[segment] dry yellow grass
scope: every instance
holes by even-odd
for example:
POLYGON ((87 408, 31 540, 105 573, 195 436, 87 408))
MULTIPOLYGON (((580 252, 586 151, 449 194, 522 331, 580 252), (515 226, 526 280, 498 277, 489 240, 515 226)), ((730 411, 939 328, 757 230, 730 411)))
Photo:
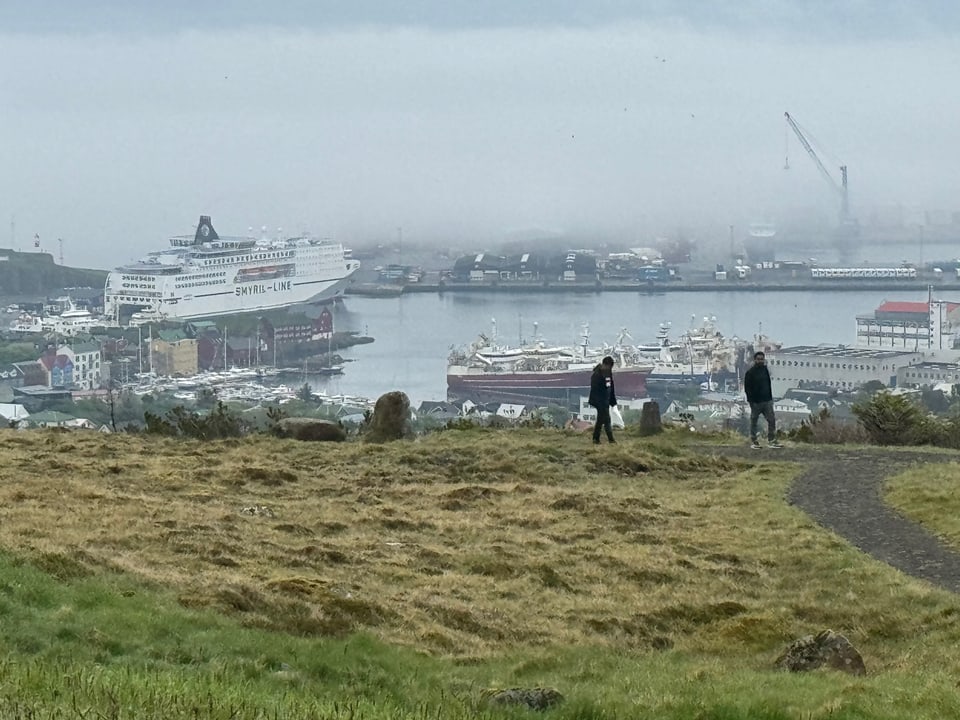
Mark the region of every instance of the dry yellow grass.
POLYGON ((793 470, 786 466, 699 456, 662 441, 622 438, 617 446, 590 447, 588 438, 555 431, 522 430, 494 432, 449 432, 386 446, 359 444, 305 444, 262 437, 205 443, 142 436, 0 431, 0 546, 33 556, 57 572, 99 567, 129 572, 175 591, 185 605, 217 607, 251 625, 297 633, 335 635, 364 629, 386 640, 461 657, 479 656, 517 646, 597 644, 639 649, 688 644, 705 650, 731 644, 775 649, 807 629, 835 625, 859 638, 886 632, 882 593, 897 588, 902 603, 919 602, 934 592, 856 554, 782 502, 783 489, 793 470), (270 514, 245 515, 242 508, 267 507, 270 514))

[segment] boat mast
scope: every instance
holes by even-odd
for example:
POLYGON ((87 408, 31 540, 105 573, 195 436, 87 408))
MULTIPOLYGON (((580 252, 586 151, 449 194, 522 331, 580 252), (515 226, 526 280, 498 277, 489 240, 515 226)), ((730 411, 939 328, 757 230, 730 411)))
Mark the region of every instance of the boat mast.
POLYGON ((256 365, 259 370, 260 367, 260 318, 258 318, 256 333, 256 365))

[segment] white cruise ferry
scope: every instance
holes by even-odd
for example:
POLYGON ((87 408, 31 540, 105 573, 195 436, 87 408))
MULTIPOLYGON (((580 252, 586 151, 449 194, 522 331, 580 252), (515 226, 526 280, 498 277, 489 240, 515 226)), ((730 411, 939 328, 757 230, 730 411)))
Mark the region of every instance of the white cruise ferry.
POLYGON ((155 252, 136 262, 122 266, 109 273, 105 286, 104 313, 119 322, 133 315, 163 319, 196 319, 214 316, 266 310, 327 299, 343 293, 360 263, 349 258, 339 242, 319 240, 304 236, 286 239, 220 237, 214 229, 209 216, 201 216, 195 235, 172 237, 169 249, 155 252))

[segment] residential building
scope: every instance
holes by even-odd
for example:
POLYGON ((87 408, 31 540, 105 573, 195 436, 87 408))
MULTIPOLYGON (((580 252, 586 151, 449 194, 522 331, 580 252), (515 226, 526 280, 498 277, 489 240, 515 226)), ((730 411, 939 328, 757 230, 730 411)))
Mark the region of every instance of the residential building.
POLYGON ((90 342, 76 342, 72 345, 61 345, 56 350, 50 349, 41 356, 38 361, 44 372, 43 384, 51 388, 70 388, 89 390, 100 387, 102 381, 101 364, 101 350, 98 344, 90 342))
POLYGON ((38 362, 45 371, 44 385, 51 388, 67 388, 72 386, 74 381, 74 364, 72 358, 68 355, 52 349, 42 355, 38 362))
MULTIPOLYGON (((580 396, 579 409, 576 416, 583 421, 596 422, 596 409, 588 403, 588 396, 580 396)), ((620 398, 618 404, 621 410, 633 410, 642 411, 644 405, 649 402, 654 401, 651 397, 630 399, 620 398)))
POLYGON ((12 388, 23 384, 24 372, 15 364, 0 365, 0 388, 12 388))
POLYGON ((14 388, 14 401, 23 405, 30 413, 35 413, 57 404, 72 401, 72 395, 70 389, 58 388, 53 388, 43 385, 33 385, 14 388))
POLYGON ((58 354, 72 356, 73 366, 73 385, 79 390, 92 390, 100 387, 102 382, 102 374, 101 365, 102 361, 100 344, 92 342, 74 342, 70 345, 65 345, 58 350, 58 354))
POLYGON ((786 429, 800 425, 801 423, 810 419, 812 413, 809 407, 803 401, 787 398, 783 398, 774 402, 774 408, 777 424, 781 428, 786 429))
POLYGON ((8 403, 2 403, 0 406, 0 418, 7 425, 20 422, 29 418, 30 414, 22 404, 8 403))
POLYGON ((158 376, 175 377, 193 376, 199 372, 198 361, 198 344, 196 338, 191 338, 181 329, 173 330, 160 330, 152 340, 151 349, 151 368, 158 376))
POLYGON ((13 387, 34 386, 45 386, 48 381, 48 374, 46 368, 39 361, 34 361, 15 363, 14 365, 21 375, 20 382, 14 384, 13 387))
POLYGON ((429 417, 440 420, 446 420, 455 419, 460 416, 460 409, 454 404, 444 401, 422 401, 416 411, 416 415, 421 418, 429 417))

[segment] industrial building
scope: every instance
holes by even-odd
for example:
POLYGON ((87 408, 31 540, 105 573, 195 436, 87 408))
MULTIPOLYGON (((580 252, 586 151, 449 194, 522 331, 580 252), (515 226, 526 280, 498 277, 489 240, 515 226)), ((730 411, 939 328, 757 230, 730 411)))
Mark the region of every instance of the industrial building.
POLYGON ((933 362, 927 361, 904 367, 899 368, 897 372, 897 386, 909 387, 932 386, 943 384, 960 384, 960 364, 953 362, 933 362))
POLYGON ((455 281, 494 282, 502 280, 555 281, 596 281, 598 277, 597 258, 589 253, 572 251, 564 254, 543 255, 532 253, 526 253, 510 256, 500 256, 487 253, 480 253, 463 256, 457 259, 451 272, 451 276, 455 281))
POLYGON ((860 348, 912 351, 948 350, 956 347, 958 326, 955 320, 956 311, 960 304, 931 300, 927 302, 884 302, 870 315, 857 316, 856 344, 860 348))
POLYGON ((896 386, 899 369, 921 362, 924 356, 919 352, 855 348, 840 346, 821 345, 817 346, 798 346, 783 348, 767 353, 767 359, 774 398, 782 398, 789 389, 808 386, 829 387, 845 390, 855 389, 870 381, 877 381, 886 386, 896 386))

